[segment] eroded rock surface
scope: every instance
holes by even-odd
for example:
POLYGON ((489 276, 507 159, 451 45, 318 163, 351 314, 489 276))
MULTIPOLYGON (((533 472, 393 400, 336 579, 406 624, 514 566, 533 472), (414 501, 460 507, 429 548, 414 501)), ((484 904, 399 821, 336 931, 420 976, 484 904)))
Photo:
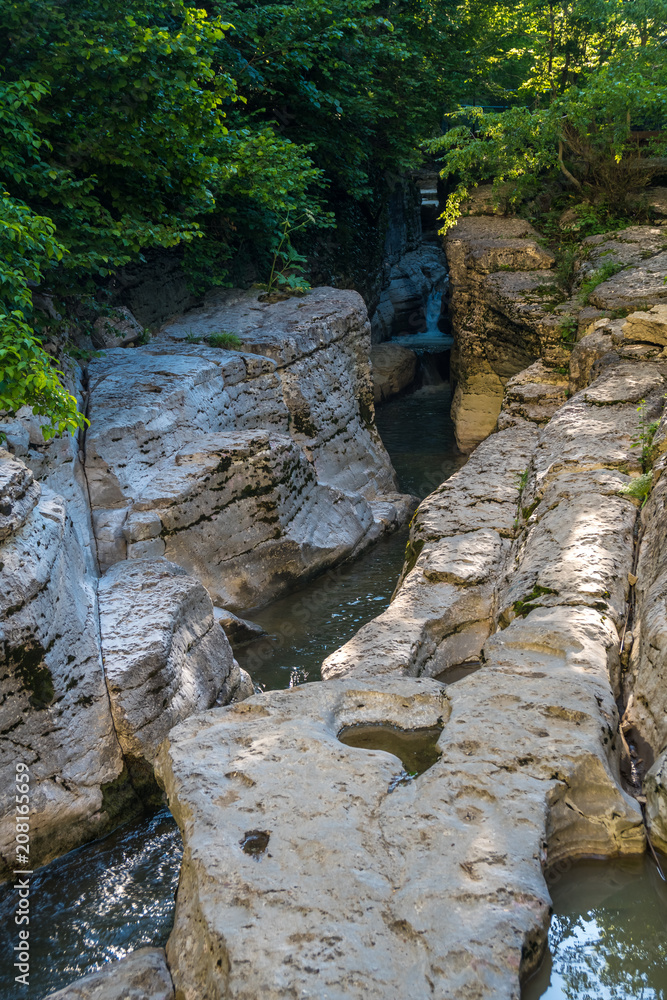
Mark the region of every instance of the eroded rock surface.
POLYGON ((493 430, 501 408, 504 386, 510 378, 541 357, 554 364, 562 363, 565 356, 561 344, 557 318, 548 309, 549 289, 553 284, 553 255, 538 243, 539 234, 526 221, 516 218, 472 216, 463 218, 447 233, 446 248, 450 269, 450 313, 456 341, 452 355, 452 373, 456 386, 452 409, 457 445, 463 452, 469 452, 493 430))
POLYGON ((181 565, 203 582, 218 606, 233 609, 265 603, 299 579, 334 564, 400 523, 409 508, 396 492, 395 476, 373 421, 373 392, 368 359, 369 327, 360 295, 316 288, 308 297, 267 305, 251 293, 219 293, 206 306, 168 325, 152 344, 130 351, 111 351, 90 367, 91 425, 87 433, 86 464, 99 555, 103 568, 126 558, 164 557, 181 565), (243 340, 243 353, 191 341, 230 331, 243 340))
POLYGON ((132 560, 115 565, 102 577, 99 587, 100 623, 103 661, 116 732, 127 762, 152 765, 159 745, 173 726, 194 713, 232 700, 248 677, 238 667, 224 633, 215 620, 211 600, 203 585, 179 567, 165 560, 132 560))
POLYGON ((660 755, 644 779, 643 789, 646 799, 647 824, 651 841, 656 848, 667 854, 667 750, 660 755))
POLYGON ((98 971, 85 976, 63 989, 49 995, 49 1000, 173 1000, 174 996, 173 984, 166 963, 164 950, 160 948, 141 948, 119 961, 109 962, 98 971))
POLYGON ((6 876, 15 865, 15 837, 14 774, 17 760, 28 765, 30 774, 30 861, 36 866, 109 829, 122 816, 128 816, 139 807, 124 774, 121 750, 114 731, 101 661, 94 578, 87 572, 86 559, 63 499, 35 483, 24 463, 0 451, 4 537, 0 544, 0 653, 1 669, 0 746, 0 838, 1 876, 6 876))
POLYGON ((372 317, 372 338, 374 345, 394 337, 417 332, 425 328, 425 311, 429 295, 440 293, 440 297, 444 296, 447 261, 442 251, 437 245, 423 244, 416 249, 403 254, 390 269, 372 317))
POLYGON ((370 356, 374 389, 374 400, 376 404, 393 397, 412 384, 415 378, 417 367, 417 355, 408 348, 395 344, 384 343, 371 346, 370 356))
POLYGON ((639 810, 615 785, 615 707, 607 679, 607 650, 615 641, 614 628, 593 610, 539 609, 489 641, 483 670, 447 689, 433 680, 404 678, 351 678, 258 696, 236 707, 207 713, 178 726, 161 749, 158 769, 185 840, 184 862, 168 956, 177 992, 185 1000, 299 996, 373 1000, 478 997, 518 999, 519 977, 535 968, 547 935, 549 898, 541 867, 545 857, 632 853, 644 849, 639 810), (402 764, 390 754, 346 747, 335 738, 344 725, 382 721, 407 729, 444 722, 440 759, 416 780, 395 785, 402 764))
POLYGON ((387 611, 361 628, 353 638, 324 661, 321 675, 326 679, 352 674, 359 675, 392 673, 433 676, 456 664, 477 659, 493 625, 495 584, 503 573, 516 518, 520 489, 518 478, 529 463, 536 437, 535 428, 524 421, 521 426, 492 435, 476 449, 466 465, 422 502, 412 522, 408 558, 400 585, 387 611))

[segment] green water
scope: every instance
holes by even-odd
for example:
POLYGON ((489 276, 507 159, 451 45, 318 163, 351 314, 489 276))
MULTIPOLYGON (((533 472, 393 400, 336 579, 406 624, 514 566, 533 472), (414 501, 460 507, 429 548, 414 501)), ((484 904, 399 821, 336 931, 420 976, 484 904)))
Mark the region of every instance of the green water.
POLYGON ((442 727, 431 727, 412 730, 403 730, 389 724, 369 724, 344 727, 338 735, 339 741, 348 746, 366 750, 378 750, 387 752, 399 758, 406 773, 414 777, 423 773, 435 764, 441 755, 436 745, 442 731, 442 727))
POLYGON ((660 877, 654 863, 645 855, 637 859, 578 863, 549 884, 554 910, 549 935, 549 954, 535 977, 524 986, 521 1000, 667 1000, 667 887, 660 877))
MULTIPOLYGON (((236 658, 263 691, 320 679, 320 667, 324 659, 388 606, 402 567, 408 532, 406 528, 380 541, 355 561, 333 569, 293 593, 250 615, 269 635, 269 639, 257 641, 237 650, 236 658)), ((464 464, 465 457, 455 452, 453 425, 450 418, 451 392, 448 383, 428 386, 378 406, 377 424, 398 475, 401 491, 423 498, 464 464)))

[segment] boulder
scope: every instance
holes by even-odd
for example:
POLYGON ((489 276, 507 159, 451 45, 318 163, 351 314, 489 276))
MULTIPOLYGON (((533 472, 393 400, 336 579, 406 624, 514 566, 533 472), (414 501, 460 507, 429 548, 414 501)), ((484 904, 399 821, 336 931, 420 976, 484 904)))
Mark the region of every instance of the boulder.
POLYGON ((383 343, 372 345, 370 355, 374 389, 374 400, 376 404, 393 397, 412 384, 415 378, 417 367, 417 355, 409 349, 397 344, 383 343))
POLYGON ((124 959, 108 962, 97 971, 83 977, 65 988, 49 994, 49 1000, 174 1000, 173 984, 166 964, 165 953, 162 948, 142 948, 133 952, 124 959))
POLYGON ((0 877, 7 876, 16 865, 15 767, 18 761, 29 768, 30 804, 30 863, 33 868, 95 836, 101 836, 114 825, 138 812, 139 805, 126 778, 121 751, 113 726, 100 655, 95 579, 87 572, 86 558, 62 498, 37 485, 23 463, 0 451, 4 539, 0 543, 0 661, 2 665, 0 684, 0 877))
POLYGON ((667 348, 667 304, 652 307, 649 311, 637 311, 629 315, 622 329, 624 338, 629 341, 635 341, 646 342, 667 348))
POLYGON ((222 292, 210 297, 205 306, 167 325, 151 344, 128 351, 109 351, 90 365, 90 425, 86 437, 86 472, 99 557, 103 570, 124 559, 164 557, 180 565, 206 585, 216 605, 233 609, 256 606, 278 595, 299 580, 343 560, 400 523, 407 507, 396 495, 395 475, 375 427, 369 361, 369 329, 363 302, 356 293, 323 288, 302 299, 265 304, 254 293, 222 292), (232 332, 243 341, 243 353, 192 342, 222 332, 232 332), (381 503, 382 516, 377 516, 372 504, 381 503))
POLYGON ((186 844, 174 926, 166 951, 178 995, 188 1000, 327 996, 331 1000, 452 997, 509 1000, 519 995, 519 978, 535 970, 545 944, 549 920, 549 900, 542 863, 591 854, 607 856, 642 852, 644 843, 640 811, 616 785, 616 709, 607 678, 607 650, 615 640, 615 629, 593 609, 540 609, 489 640, 483 669, 447 688, 430 679, 354 677, 256 696, 243 704, 197 716, 175 728, 160 750, 158 770, 186 844), (389 753, 342 745, 336 737, 344 726, 385 723, 404 729, 444 725, 438 744, 441 757, 415 780, 407 780, 400 760, 389 753))
POLYGON ((100 316, 94 323, 91 338, 93 346, 98 349, 125 347, 135 343, 144 337, 145 332, 143 327, 139 324, 129 309, 125 307, 117 307, 110 316, 100 316))
POLYGON ((216 620, 226 636, 232 648, 267 636, 266 632, 261 626, 254 622, 237 616, 226 609, 213 608, 213 612, 216 620))
POLYGON ((196 712, 234 700, 242 681, 242 676, 223 631, 217 626, 210 598, 202 584, 176 565, 165 560, 136 559, 117 564, 104 575, 99 583, 99 606, 102 653, 114 724, 126 762, 141 773, 150 770, 159 745, 174 725, 196 712))

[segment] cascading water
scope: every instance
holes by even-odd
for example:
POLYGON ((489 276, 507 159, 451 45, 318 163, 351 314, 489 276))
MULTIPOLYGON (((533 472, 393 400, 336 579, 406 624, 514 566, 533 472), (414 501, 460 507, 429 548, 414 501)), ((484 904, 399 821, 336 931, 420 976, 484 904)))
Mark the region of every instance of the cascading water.
POLYGON ((450 349, 453 343, 452 336, 442 331, 443 302, 447 289, 449 279, 446 273, 440 280, 436 282, 429 293, 424 306, 425 329, 420 332, 393 337, 392 342, 408 347, 420 355, 427 353, 437 353, 450 349))

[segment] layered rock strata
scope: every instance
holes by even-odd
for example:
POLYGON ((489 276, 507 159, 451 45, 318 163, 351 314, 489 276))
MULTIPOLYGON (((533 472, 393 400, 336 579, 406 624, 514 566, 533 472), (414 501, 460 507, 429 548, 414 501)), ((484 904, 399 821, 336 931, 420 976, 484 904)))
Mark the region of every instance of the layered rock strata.
POLYGON ((163 556, 181 565, 203 582, 218 606, 233 609, 265 603, 299 580, 342 560, 404 520, 410 509, 409 499, 397 494, 394 473, 373 421, 373 391, 368 360, 369 328, 362 300, 356 293, 317 289, 305 298, 265 305, 254 293, 219 293, 206 306, 168 325, 153 343, 131 351, 110 351, 90 368, 91 426, 87 433, 86 464, 99 557, 103 568, 126 558, 163 556), (243 341, 243 353, 192 343, 222 332, 232 333, 243 341))
POLYGON ((139 808, 125 777, 122 753, 114 730, 101 662, 95 584, 63 499, 34 481, 33 475, 22 462, 0 451, 0 470, 2 498, 0 600, 0 707, 0 877, 6 877, 16 865, 15 773, 18 762, 29 766, 30 810, 30 862, 34 867, 109 829, 121 817, 139 808))
POLYGON ((102 656, 115 730, 126 761, 133 772, 134 783, 149 773, 159 745, 173 726, 194 713, 253 693, 252 682, 235 661, 229 643, 214 616, 211 600, 203 585, 179 567, 164 560, 133 560, 115 565, 102 578, 99 585, 99 606, 102 656))
POLYGON ((455 336, 452 358, 452 375, 456 385, 452 409, 457 445, 464 452, 469 452, 494 429, 501 407, 504 387, 508 379, 541 357, 552 364, 561 364, 564 357, 558 329, 559 318, 549 313, 547 299, 554 280, 552 269, 555 262, 553 255, 539 244, 539 235, 529 223, 517 218, 471 216, 463 218, 448 232, 445 246, 450 272, 450 315, 455 336))

